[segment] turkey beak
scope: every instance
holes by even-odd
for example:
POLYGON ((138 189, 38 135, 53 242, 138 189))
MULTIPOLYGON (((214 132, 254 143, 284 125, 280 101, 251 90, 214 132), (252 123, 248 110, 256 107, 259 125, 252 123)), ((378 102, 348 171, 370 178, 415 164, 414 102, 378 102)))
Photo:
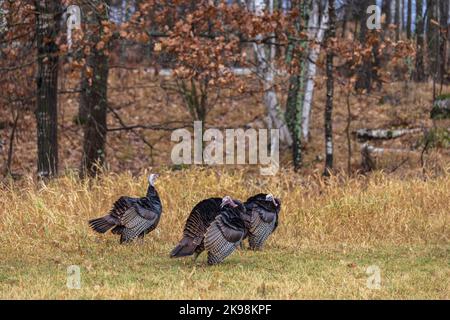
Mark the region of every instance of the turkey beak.
POLYGON ((148 180, 149 180, 150 185, 154 186, 155 181, 156 181, 159 176, 159 174, 152 174, 150 175, 148 180))
POLYGON ((278 204, 275 199, 273 195, 272 194, 268 194, 266 198, 266 200, 268 200, 272 201, 272 202, 275 206, 276 208, 278 205, 278 204))
POLYGON ((224 197, 222 201, 221 208, 222 208, 227 205, 229 205, 234 208, 237 207, 237 203, 236 205, 231 198, 232 197, 227 196, 225 197, 224 197))
POLYGON ((222 200, 222 202, 220 206, 222 208, 227 204, 229 203, 229 199, 228 197, 224 197, 222 200))

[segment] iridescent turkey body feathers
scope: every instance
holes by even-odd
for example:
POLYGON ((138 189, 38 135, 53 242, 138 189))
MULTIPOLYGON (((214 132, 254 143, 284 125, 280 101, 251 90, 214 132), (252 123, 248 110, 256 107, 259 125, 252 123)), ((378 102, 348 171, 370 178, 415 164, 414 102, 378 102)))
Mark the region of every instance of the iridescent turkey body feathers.
POLYGON ((234 207, 228 204, 223 205, 223 199, 219 198, 209 198, 198 203, 193 209, 186 222, 183 234, 183 238, 175 248, 171 251, 171 257, 181 257, 194 254, 198 255, 206 249, 208 252, 208 264, 216 264, 222 262, 226 257, 232 253, 245 235, 245 224, 242 218, 245 213, 245 208, 242 203, 236 200, 231 204, 236 206, 234 207))
POLYGON ((158 194, 154 186, 150 183, 148 187, 146 196, 141 198, 122 197, 117 200, 108 214, 103 217, 95 219, 89 221, 90 226, 96 231, 103 234, 112 228, 111 233, 120 235, 120 243, 124 243, 129 242, 138 237, 142 237, 156 228, 159 222, 162 212, 162 205, 158 194))
POLYGON ((278 225, 279 219, 279 214, 281 207, 281 202, 279 199, 267 194, 258 194, 251 197, 245 202, 245 206, 249 215, 251 216, 251 220, 247 236, 248 236, 250 249, 255 250, 260 250, 270 235, 274 232, 278 225))

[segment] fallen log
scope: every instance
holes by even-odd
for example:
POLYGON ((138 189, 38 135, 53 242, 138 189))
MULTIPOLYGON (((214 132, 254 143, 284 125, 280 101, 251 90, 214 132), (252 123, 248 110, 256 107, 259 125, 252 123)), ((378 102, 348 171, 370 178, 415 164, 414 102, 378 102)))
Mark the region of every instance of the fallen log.
POLYGON ((403 136, 407 134, 411 134, 421 132, 422 130, 421 128, 405 129, 371 129, 363 128, 359 129, 354 133, 359 141, 376 140, 381 140, 394 139, 403 136))
POLYGON ((418 151, 416 150, 403 149, 393 148, 386 148, 376 147, 371 145, 367 143, 365 143, 361 148, 361 150, 365 150, 366 152, 373 153, 381 154, 384 153, 415 153, 418 151))
POLYGON ((417 150, 402 149, 394 148, 386 148, 376 147, 366 143, 361 146, 361 166, 362 170, 366 173, 372 171, 376 169, 376 163, 371 154, 397 153, 395 154, 406 154, 417 153, 417 150))

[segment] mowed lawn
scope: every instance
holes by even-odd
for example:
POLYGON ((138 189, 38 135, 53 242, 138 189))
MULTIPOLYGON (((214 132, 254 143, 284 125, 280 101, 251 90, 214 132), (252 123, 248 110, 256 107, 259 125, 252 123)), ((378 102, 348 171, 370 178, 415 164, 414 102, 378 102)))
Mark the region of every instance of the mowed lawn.
POLYGON ((450 179, 449 175, 427 180, 410 178, 400 179, 376 174, 368 178, 343 179, 336 177, 325 183, 321 178, 299 181, 289 172, 270 178, 252 178, 243 172, 215 172, 208 170, 188 170, 176 172, 164 171, 157 184, 164 206, 164 211, 160 226, 140 243, 119 246, 117 237, 110 234, 97 235, 87 226, 87 220, 105 212, 119 195, 139 195, 146 191, 145 175, 136 179, 127 174, 119 175, 107 174, 101 179, 82 183, 69 174, 45 185, 30 181, 3 187, 0 191, 0 298, 9 299, 222 299, 450 299, 449 193, 450 179), (194 204, 205 197, 228 194, 242 199, 261 191, 270 191, 282 199, 281 223, 263 251, 236 250, 223 264, 211 267, 206 265, 204 253, 195 263, 191 258, 169 259, 169 253, 180 238, 185 218, 194 204), (67 288, 67 268, 72 265, 80 266, 80 289, 67 288))

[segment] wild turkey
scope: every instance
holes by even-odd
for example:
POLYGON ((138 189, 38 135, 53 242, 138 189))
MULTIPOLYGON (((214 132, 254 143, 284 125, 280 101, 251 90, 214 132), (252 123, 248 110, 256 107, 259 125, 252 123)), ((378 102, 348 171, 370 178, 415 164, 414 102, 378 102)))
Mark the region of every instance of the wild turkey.
POLYGON ((251 220, 247 235, 248 236, 250 249, 254 250, 258 250, 262 249, 264 243, 270 235, 270 234, 274 232, 278 225, 278 217, 281 207, 281 203, 280 199, 276 198, 271 194, 261 194, 263 193, 250 197, 244 204, 248 213, 251 217, 251 220))
POLYGON ((175 248, 171 251, 171 257, 180 257, 189 256, 195 253, 195 258, 204 250, 203 241, 204 236, 208 227, 220 212, 222 202, 222 198, 209 198, 199 202, 195 205, 186 221, 183 233, 183 238, 175 248))
POLYGON ((131 241, 138 237, 142 238, 148 233, 154 230, 158 226, 162 211, 162 205, 158 193, 155 188, 154 184, 158 176, 157 174, 151 174, 148 179, 149 185, 147 191, 146 196, 141 198, 135 198, 123 196, 114 203, 113 207, 107 215, 103 217, 95 219, 89 221, 89 225, 97 232, 104 233, 112 228, 111 233, 120 235, 120 243, 126 243, 131 241))
POLYGON ((198 203, 193 209, 187 220, 183 233, 183 238, 177 246, 171 251, 171 258, 187 256, 195 254, 194 259, 205 250, 209 251, 207 262, 211 265, 222 262, 228 255, 230 255, 239 244, 245 235, 245 228, 246 212, 244 204, 227 196, 222 199, 218 198, 212 198, 204 200, 198 203))

